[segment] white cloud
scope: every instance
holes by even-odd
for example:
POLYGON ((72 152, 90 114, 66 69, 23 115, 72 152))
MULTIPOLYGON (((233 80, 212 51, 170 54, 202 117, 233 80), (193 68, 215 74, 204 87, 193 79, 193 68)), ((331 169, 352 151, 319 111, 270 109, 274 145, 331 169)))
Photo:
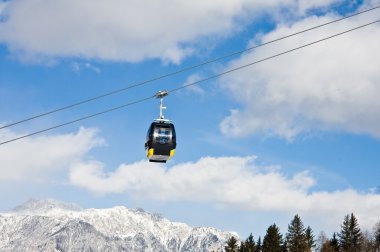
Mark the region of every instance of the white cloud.
MULTIPOLYGON (((96 136, 96 130, 88 128, 80 128, 78 133, 43 136, 30 137, 0 146, 0 180, 42 180, 47 178, 53 173, 68 167, 70 163, 77 159, 83 158, 92 148, 103 143, 101 139, 96 136)), ((3 128, 0 132, 0 140, 4 141, 21 136, 23 134, 17 134, 3 128)))
POLYGON ((143 161, 130 164, 122 164, 114 172, 104 173, 103 164, 98 162, 78 162, 72 165, 70 172, 70 180, 73 185, 83 187, 95 193, 101 194, 126 192, 135 197, 144 200, 167 201, 184 201, 210 203, 219 206, 256 211, 274 211, 290 213, 298 213, 314 217, 329 225, 333 222, 336 227, 344 215, 351 212, 355 213, 365 227, 369 227, 378 220, 378 213, 380 209, 380 195, 373 193, 361 193, 351 189, 329 192, 311 190, 316 181, 306 170, 289 178, 273 167, 260 167, 254 164, 255 157, 223 157, 219 158, 205 157, 194 163, 177 164, 167 169, 164 165, 154 164, 143 161))
MULTIPOLYGON (((221 80, 221 84, 235 100, 242 105, 242 109, 233 109, 228 117, 221 124, 222 132, 229 135, 242 136, 252 134, 273 134, 290 140, 301 133, 313 130, 335 130, 356 133, 364 133, 380 138, 380 116, 378 112, 380 107, 380 84, 380 75, 377 62, 380 55, 378 48, 378 42, 380 38, 380 25, 377 24, 300 50, 296 52, 267 61, 225 77, 221 80)), ((371 21, 377 20, 376 13, 338 23, 259 49, 244 55, 230 64, 229 69, 263 58, 270 56, 371 21)), ((263 42, 267 41, 332 20, 337 17, 331 16, 324 17, 310 17, 291 26, 281 25, 274 31, 262 37, 263 42)))
MULTIPOLYGON (((188 86, 185 90, 195 94, 202 96, 205 95, 205 90, 203 89, 198 85, 191 85, 193 86, 188 86)), ((194 74, 188 77, 183 85, 184 86, 191 84, 195 82, 199 81, 205 77, 200 76, 202 75, 196 74, 194 74)))
POLYGON ((90 63, 86 62, 87 63, 74 62, 71 64, 71 68, 74 72, 79 74, 82 70, 88 70, 92 71, 98 75, 102 73, 101 72, 100 68, 90 63))
MULTIPOLYGON (((185 57, 193 52, 196 47, 196 42, 201 38, 220 36, 225 37, 230 35, 241 27, 247 21, 251 21, 261 10, 274 11, 279 10, 283 7, 293 8, 298 5, 298 1, 292 0, 239 0, 235 1, 205 0, 190 1, 184 0, 147 0, 143 1, 123 0, 111 0, 107 1, 95 0, 15 0, 8 3, 3 13, 4 19, 0 24, 0 42, 7 44, 12 52, 25 59, 45 59, 53 57, 78 57, 93 59, 134 62, 149 58, 159 58, 163 60, 178 63, 185 57)), ((303 7, 325 5, 339 0, 317 0, 314 4, 303 7)))

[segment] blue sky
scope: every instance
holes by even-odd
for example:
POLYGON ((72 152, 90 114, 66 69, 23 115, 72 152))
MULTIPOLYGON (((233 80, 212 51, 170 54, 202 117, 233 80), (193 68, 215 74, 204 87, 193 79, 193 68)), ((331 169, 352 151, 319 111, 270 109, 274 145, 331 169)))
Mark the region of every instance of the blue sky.
MULTIPOLYGON (((167 218, 197 226, 210 226, 237 232, 244 238, 251 232, 256 236, 263 235, 266 228, 275 221, 285 234, 288 222, 297 213, 317 232, 324 230, 328 233, 337 230, 345 214, 355 212, 364 228, 370 229, 378 219, 380 207, 380 154, 379 75, 376 63, 379 57, 378 42, 380 26, 376 24, 322 43, 171 94, 165 99, 166 117, 173 120, 177 129, 178 146, 174 159, 164 165, 150 164, 145 159, 144 143, 146 131, 151 121, 158 116, 158 100, 151 100, 42 134, 1 146, 0 187, 0 210, 5 211, 30 198, 51 198, 76 203, 84 207, 110 207, 121 204, 131 208, 141 207, 148 211, 161 213, 167 218)), ((315 1, 201 1, 197 2, 125 1, 36 1, 13 0, 0 2, 0 121, 3 125, 121 88, 235 51, 317 25, 377 5, 377 1, 345 1, 337 0, 315 1)), ((365 14, 218 62, 45 117, 2 130, 0 136, 3 141, 153 95, 159 90, 175 88, 218 73, 378 19, 379 10, 365 14)))

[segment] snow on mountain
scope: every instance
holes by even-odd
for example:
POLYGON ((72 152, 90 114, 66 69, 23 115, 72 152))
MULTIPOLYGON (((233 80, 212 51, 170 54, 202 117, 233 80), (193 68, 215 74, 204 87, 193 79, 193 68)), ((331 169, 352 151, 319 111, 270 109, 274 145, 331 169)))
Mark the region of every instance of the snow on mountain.
POLYGON ((73 204, 68 204, 53 200, 38 200, 32 199, 17 207, 12 211, 0 214, 0 251, 222 251, 228 238, 235 234, 218 230, 214 228, 201 227, 195 228, 183 223, 172 222, 157 214, 148 213, 141 209, 131 209, 121 206, 105 209, 83 209, 73 204))
POLYGON ((39 213, 43 214, 56 209, 69 210, 78 211, 82 209, 74 203, 67 203, 59 201, 52 199, 39 200, 35 199, 32 198, 27 201, 21 205, 13 209, 12 212, 16 212, 25 214, 29 213, 35 215, 39 213))

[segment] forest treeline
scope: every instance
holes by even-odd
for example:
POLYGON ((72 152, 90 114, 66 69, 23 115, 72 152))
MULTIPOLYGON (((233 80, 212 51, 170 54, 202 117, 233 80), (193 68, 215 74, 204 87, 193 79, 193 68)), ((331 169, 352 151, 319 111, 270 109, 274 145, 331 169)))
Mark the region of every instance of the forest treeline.
POLYGON ((288 225, 288 229, 285 235, 281 234, 279 227, 275 223, 269 226, 263 239, 259 236, 256 241, 251 233, 245 241, 239 241, 233 236, 226 242, 225 249, 226 252, 310 252, 314 251, 319 252, 380 252, 380 222, 376 223, 372 231, 368 231, 362 232, 359 226, 358 221, 353 213, 345 216, 339 232, 334 232, 331 237, 327 237, 323 231, 316 237, 310 226, 305 227, 299 215, 295 215, 288 225))

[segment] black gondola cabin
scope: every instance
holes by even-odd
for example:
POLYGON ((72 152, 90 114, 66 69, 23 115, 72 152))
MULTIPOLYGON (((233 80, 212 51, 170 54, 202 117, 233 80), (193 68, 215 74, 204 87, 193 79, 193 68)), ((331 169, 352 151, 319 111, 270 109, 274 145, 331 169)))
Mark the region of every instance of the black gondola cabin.
POLYGON ((176 146, 176 135, 174 125, 171 121, 165 119, 161 120, 157 120, 153 121, 148 130, 146 139, 145 148, 147 151, 147 156, 150 162, 159 162, 164 163, 171 158, 174 154, 176 146))

